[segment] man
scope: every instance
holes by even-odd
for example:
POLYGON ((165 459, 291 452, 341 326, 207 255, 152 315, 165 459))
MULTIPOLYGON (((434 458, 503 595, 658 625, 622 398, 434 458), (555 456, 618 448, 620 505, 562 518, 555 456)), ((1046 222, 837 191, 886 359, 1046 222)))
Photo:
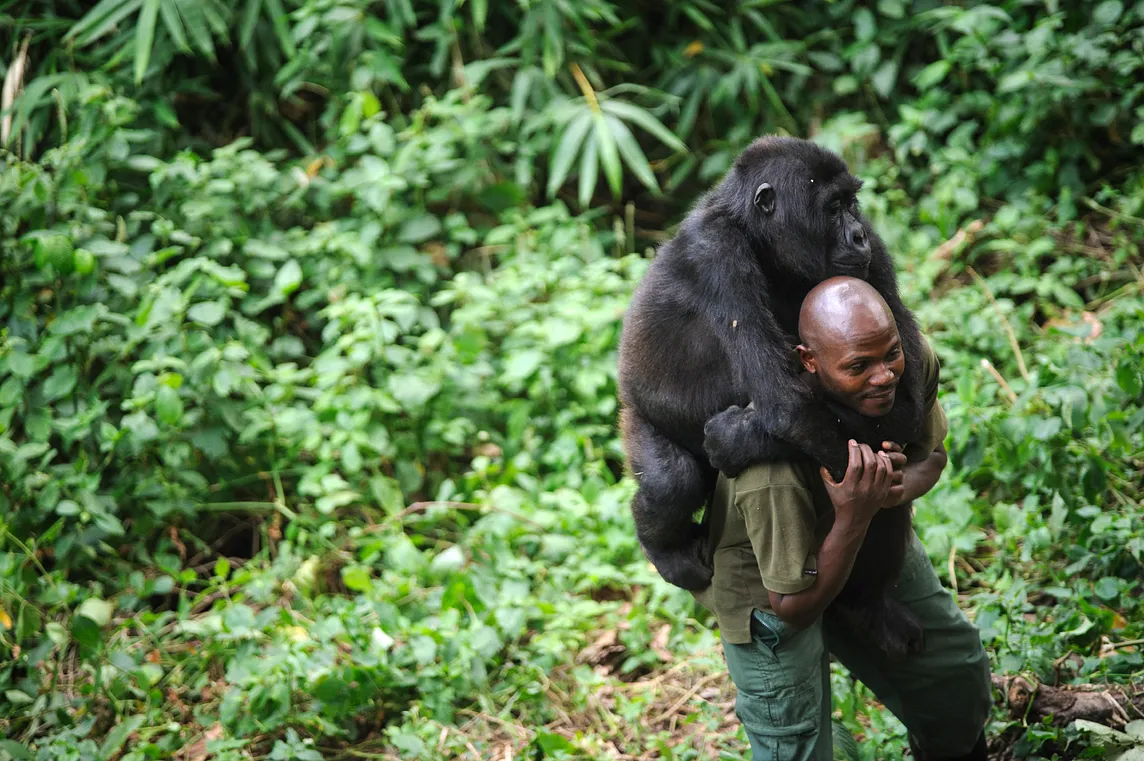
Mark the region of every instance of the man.
MULTIPOLYGON (((988 660, 975 629, 941 585, 917 537, 913 534, 901 576, 890 594, 911 609, 925 627, 925 652, 892 664, 882 652, 851 632, 826 609, 846 582, 870 521, 880 509, 915 499, 932 489, 947 461, 943 443, 948 425, 937 399, 938 362, 927 343, 920 363, 927 390, 927 418, 920 441, 901 446, 887 441, 878 453, 851 440, 849 466, 842 483, 835 483, 826 470, 800 461, 759 463, 732 480, 720 476, 707 516, 715 571, 712 585, 695 596, 718 617, 728 669, 737 689, 736 711, 750 740, 754 759, 832 760, 829 654, 833 654, 907 726, 915 759, 987 760, 984 731, 992 700, 988 660)), ((860 279, 841 277, 822 282, 806 296, 800 314, 798 355, 817 392, 870 418, 889 412, 904 365, 896 324, 886 303, 874 288, 860 279)))

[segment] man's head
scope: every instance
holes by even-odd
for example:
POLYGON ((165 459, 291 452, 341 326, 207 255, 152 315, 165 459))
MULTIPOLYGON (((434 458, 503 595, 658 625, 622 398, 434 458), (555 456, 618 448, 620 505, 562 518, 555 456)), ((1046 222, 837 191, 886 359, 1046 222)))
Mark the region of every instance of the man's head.
POLYGON ((895 398, 896 389, 905 368, 905 360, 895 320, 885 300, 868 282, 852 277, 834 277, 820 283, 811 290, 802 303, 798 327, 801 343, 797 348, 803 367, 818 379, 823 391, 836 401, 868 417, 880 417, 891 412, 895 398))

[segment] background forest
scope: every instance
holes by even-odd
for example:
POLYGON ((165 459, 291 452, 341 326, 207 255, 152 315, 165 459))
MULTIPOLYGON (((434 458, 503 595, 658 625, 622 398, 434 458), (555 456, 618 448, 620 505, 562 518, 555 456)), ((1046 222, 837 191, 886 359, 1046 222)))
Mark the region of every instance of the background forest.
MULTIPOLYGON (((748 759, 711 618, 646 564, 634 539, 616 431, 615 362, 621 314, 655 247, 752 138, 772 131, 812 138, 842 153, 866 183, 861 201, 897 259, 903 292, 940 357, 951 462, 937 488, 919 503, 917 525, 937 570, 980 627, 1000 683, 991 738, 996 758, 1111 758, 1127 749, 1142 756, 1144 598, 1144 332, 1144 2, 844 0, 823 3, 608 0, 0 0, 0 692, 0 761, 427 759, 748 759), (1044 717, 1052 686, 1090 685, 1093 710, 1044 717), (1072 722, 1078 715, 1127 733, 1072 722)), ((904 729, 835 665, 836 719, 860 741, 840 758, 901 758, 904 729)))

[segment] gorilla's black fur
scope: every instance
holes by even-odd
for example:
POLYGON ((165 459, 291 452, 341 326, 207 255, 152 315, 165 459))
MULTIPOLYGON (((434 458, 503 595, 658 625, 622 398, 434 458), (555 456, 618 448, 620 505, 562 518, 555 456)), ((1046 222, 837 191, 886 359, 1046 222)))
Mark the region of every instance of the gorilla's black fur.
MULTIPOLYGON (((628 464, 639 486, 631 507, 643 551, 667 581, 690 590, 708 587, 712 573, 703 526, 693 519, 709 496, 719 469, 732 478, 752 463, 801 455, 823 464, 839 482, 846 471, 848 437, 879 447, 882 440, 910 442, 923 420, 920 362, 923 339, 912 315, 902 302, 889 253, 858 207, 855 195, 861 186, 840 157, 806 140, 763 136, 742 152, 721 183, 699 201, 673 238, 661 248, 635 293, 624 321, 619 358, 620 427, 628 464), (836 274, 862 277, 882 293, 897 322, 907 365, 892 413, 874 421, 821 402, 798 376, 797 322, 802 300, 814 285, 836 274)), ((909 535, 911 509, 909 505, 882 511, 872 526, 838 606, 861 616, 888 652, 920 647, 920 629, 911 615, 885 598, 884 589, 898 575, 909 535)))

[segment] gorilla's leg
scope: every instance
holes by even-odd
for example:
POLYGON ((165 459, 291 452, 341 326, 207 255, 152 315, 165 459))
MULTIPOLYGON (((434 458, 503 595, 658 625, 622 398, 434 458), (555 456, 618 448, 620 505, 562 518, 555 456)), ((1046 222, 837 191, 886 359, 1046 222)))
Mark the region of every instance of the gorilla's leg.
POLYGON ((663 578, 671 584, 690 590, 701 590, 710 585, 713 569, 707 554, 706 528, 694 520, 695 511, 703 507, 712 489, 716 473, 705 468, 692 454, 675 444, 633 410, 625 409, 621 414, 621 424, 630 467, 638 486, 631 505, 638 539, 645 554, 663 578))
POLYGON ((846 584, 831 606, 852 631, 866 631, 876 645, 892 659, 900 660, 923 651, 925 643, 924 630, 920 622, 909 608, 889 596, 887 591, 898 581, 912 533, 911 502, 896 507, 881 510, 870 523, 846 584))
POLYGON ((923 653, 925 645, 924 628, 913 612, 899 602, 882 593, 851 599, 840 594, 832 605, 833 612, 843 624, 851 630, 865 632, 876 646, 884 652, 890 660, 900 662, 912 655, 923 653))

